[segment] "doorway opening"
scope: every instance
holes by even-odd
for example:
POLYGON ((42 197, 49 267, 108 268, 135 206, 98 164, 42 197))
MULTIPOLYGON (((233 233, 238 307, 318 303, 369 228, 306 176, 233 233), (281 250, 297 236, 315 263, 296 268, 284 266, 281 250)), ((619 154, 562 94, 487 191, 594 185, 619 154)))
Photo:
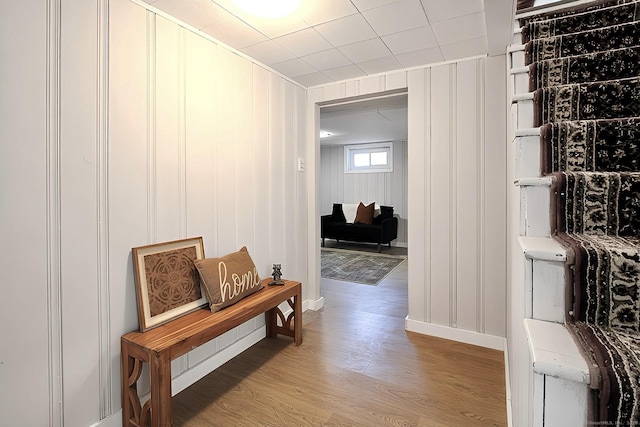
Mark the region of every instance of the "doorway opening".
MULTIPOLYGON (((408 170, 408 98, 407 91, 379 94, 365 98, 331 101, 320 105, 315 128, 320 130, 319 147, 319 172, 315 190, 319 193, 319 215, 331 215, 334 210, 334 204, 341 205, 346 223, 354 223, 359 203, 365 206, 374 205, 374 216, 371 226, 372 235, 348 236, 322 239, 325 247, 320 249, 320 288, 333 286, 335 280, 346 282, 370 284, 398 289, 400 299, 405 307, 407 303, 408 170), (389 216, 389 208, 393 208, 394 238, 381 244, 375 235, 382 220, 381 207, 389 216), (393 263, 393 257, 401 260, 398 266, 382 268, 379 264, 393 263), (346 261, 343 267, 336 267, 335 262, 342 259, 346 261)), ((388 227, 391 221, 386 220, 384 225, 388 227)))

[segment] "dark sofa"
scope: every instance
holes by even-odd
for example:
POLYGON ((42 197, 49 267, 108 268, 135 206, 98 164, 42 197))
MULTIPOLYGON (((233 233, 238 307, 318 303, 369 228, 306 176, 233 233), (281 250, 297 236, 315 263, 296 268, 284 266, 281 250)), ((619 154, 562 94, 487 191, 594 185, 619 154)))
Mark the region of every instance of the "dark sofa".
POLYGON ((339 242, 339 240, 366 243, 373 243, 378 245, 378 252, 380 252, 382 243, 391 246, 391 242, 397 238, 398 220, 393 214, 393 207, 385 206, 380 206, 380 214, 374 217, 372 224, 355 223, 347 222, 342 209, 342 204, 333 204, 333 209, 332 214, 321 216, 321 230, 322 246, 324 247, 326 238, 334 239, 339 242))

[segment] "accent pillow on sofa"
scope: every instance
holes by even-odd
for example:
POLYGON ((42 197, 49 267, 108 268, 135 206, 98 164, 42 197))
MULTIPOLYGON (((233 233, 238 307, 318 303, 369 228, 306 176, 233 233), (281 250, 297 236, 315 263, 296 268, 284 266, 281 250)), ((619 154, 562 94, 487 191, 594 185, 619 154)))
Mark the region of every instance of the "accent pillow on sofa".
POLYGON ((372 203, 366 206, 361 202, 358 206, 354 223, 355 224, 361 223, 362 224, 368 224, 368 225, 372 224, 374 216, 374 211, 375 203, 372 203))
POLYGON ((208 258, 194 261, 204 285, 205 292, 212 312, 216 312, 263 288, 255 266, 245 246, 237 252, 229 254, 221 258, 208 258))

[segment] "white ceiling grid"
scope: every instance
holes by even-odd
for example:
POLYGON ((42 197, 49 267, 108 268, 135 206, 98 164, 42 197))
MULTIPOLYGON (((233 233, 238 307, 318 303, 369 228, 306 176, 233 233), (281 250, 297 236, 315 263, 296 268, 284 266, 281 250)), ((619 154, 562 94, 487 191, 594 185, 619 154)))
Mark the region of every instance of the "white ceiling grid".
MULTIPOLYGON (((144 0, 154 7, 167 13, 257 60, 305 86, 311 86, 404 68, 473 56, 487 54, 489 42, 487 31, 491 16, 485 16, 485 3, 492 3, 492 11, 497 3, 503 3, 509 8, 513 0, 301 0, 300 8, 289 17, 269 20, 255 17, 242 11, 230 0, 144 0)), ((508 26, 512 24, 502 13, 500 24, 508 26)))

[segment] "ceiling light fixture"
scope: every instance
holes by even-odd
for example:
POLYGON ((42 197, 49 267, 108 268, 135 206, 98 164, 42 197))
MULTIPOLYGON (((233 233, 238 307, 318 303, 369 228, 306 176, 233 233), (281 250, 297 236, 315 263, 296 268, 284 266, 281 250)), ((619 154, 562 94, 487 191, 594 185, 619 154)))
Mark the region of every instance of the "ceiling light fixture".
POLYGON ((300 0, 234 0, 235 3, 243 10, 248 13, 264 18, 281 18, 290 14, 298 8, 300 4, 300 0))
POLYGON ((333 134, 329 132, 325 131, 322 131, 321 129, 320 134, 320 138, 326 138, 332 136, 333 134))

